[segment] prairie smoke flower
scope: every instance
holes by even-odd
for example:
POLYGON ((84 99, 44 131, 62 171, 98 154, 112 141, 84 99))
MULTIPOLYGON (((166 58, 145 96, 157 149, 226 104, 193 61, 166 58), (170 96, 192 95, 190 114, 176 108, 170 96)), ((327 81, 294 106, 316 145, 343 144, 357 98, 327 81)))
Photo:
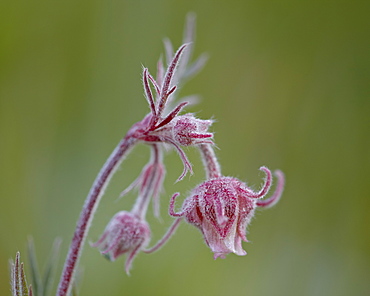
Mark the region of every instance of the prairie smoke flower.
POLYGON ((209 126, 213 123, 212 120, 202 120, 195 118, 193 114, 189 113, 184 115, 178 116, 173 120, 172 135, 174 141, 178 144, 184 146, 203 144, 208 143, 212 144, 212 141, 204 139, 213 137, 213 133, 207 133, 209 126))
POLYGON ((148 224, 143 220, 139 218, 135 215, 129 212, 121 211, 114 216, 108 224, 100 239, 96 243, 90 244, 94 247, 97 247, 103 255, 107 255, 108 260, 115 261, 120 255, 128 253, 125 265, 125 270, 128 275, 132 264, 132 261, 139 251, 146 247, 150 239, 150 230, 148 224))
POLYGON ((266 176, 265 182, 262 188, 259 192, 255 192, 244 183, 235 178, 229 177, 222 177, 213 178, 203 183, 194 189, 189 197, 184 201, 181 212, 177 213, 174 210, 174 204, 178 193, 172 196, 169 209, 169 214, 174 217, 184 217, 187 222, 197 227, 202 233, 207 244, 211 249, 214 254, 214 259, 219 257, 224 258, 229 253, 234 253, 240 256, 248 254, 242 248, 242 241, 247 241, 245 231, 254 214, 256 207, 264 207, 271 206, 277 202, 281 196, 284 184, 284 177, 282 171, 276 171, 278 182, 276 190, 272 196, 266 200, 261 200, 268 192, 270 188, 272 179, 270 170, 265 167, 261 167, 261 170, 265 172, 266 176))
POLYGON ((151 75, 147 68, 143 68, 143 83, 145 96, 150 108, 150 113, 132 126, 109 157, 96 178, 83 206, 65 263, 58 289, 57 296, 64 296, 70 294, 78 261, 95 212, 106 188, 113 175, 134 146, 140 142, 147 144, 151 147, 152 159, 139 176, 121 195, 135 187, 139 187, 139 194, 131 212, 120 211, 110 221, 100 239, 92 245, 98 249, 111 260, 115 260, 118 256, 127 253, 125 268, 128 274, 134 258, 140 250, 149 253, 158 250, 174 233, 183 217, 190 223, 196 226, 203 234, 206 242, 214 253, 214 258, 222 257, 231 252, 241 256, 246 254, 241 245, 242 240, 246 241, 245 229, 253 216, 255 208, 271 206, 279 200, 284 186, 283 172, 277 171, 278 183, 275 193, 268 200, 261 200, 268 192, 271 185, 271 172, 265 167, 260 168, 267 174, 264 186, 259 192, 254 192, 238 179, 221 176, 220 168, 211 146, 213 134, 207 131, 213 120, 199 120, 192 114, 179 115, 188 102, 184 101, 176 106, 172 105, 177 87, 204 66, 206 58, 202 56, 189 66, 195 23, 194 15, 189 15, 184 37, 184 43, 173 55, 172 44, 167 40, 165 41, 167 69, 163 68, 162 59, 158 61, 156 79, 151 75), (153 198, 155 215, 159 217, 159 193, 163 185, 165 170, 162 160, 162 144, 169 144, 176 149, 184 165, 184 169, 178 180, 183 179, 187 172, 192 173, 192 167, 181 146, 196 146, 201 150, 208 180, 197 187, 185 201, 180 213, 174 212, 174 205, 177 194, 172 197, 169 210, 170 215, 178 217, 161 240, 152 248, 146 249, 150 236, 150 230, 145 218, 149 202, 153 198))

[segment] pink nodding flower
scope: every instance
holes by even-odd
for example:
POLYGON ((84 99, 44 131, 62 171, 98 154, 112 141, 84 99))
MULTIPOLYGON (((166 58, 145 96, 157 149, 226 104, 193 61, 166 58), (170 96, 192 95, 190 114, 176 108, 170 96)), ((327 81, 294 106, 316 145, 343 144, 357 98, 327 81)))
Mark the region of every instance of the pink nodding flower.
POLYGON ((207 244, 211 249, 214 254, 214 259, 219 257, 224 258, 229 253, 234 253, 240 256, 247 255, 242 246, 242 241, 247 241, 245 233, 246 229, 254 214, 256 207, 266 207, 271 206, 277 202, 280 198, 284 187, 284 175, 280 170, 275 173, 278 178, 278 183, 274 194, 266 200, 261 200, 269 191, 272 181, 272 176, 270 170, 265 167, 261 167, 261 170, 265 172, 266 176, 265 182, 262 188, 259 192, 254 192, 244 183, 235 178, 229 177, 222 177, 213 178, 203 183, 194 189, 190 196, 184 201, 181 212, 177 213, 174 210, 175 199, 180 194, 176 193, 170 201, 169 215, 176 217, 184 217, 187 222, 199 228, 202 233, 207 244))
POLYGON ((125 265, 125 270, 128 275, 132 264, 132 261, 139 251, 146 247, 149 242, 151 233, 148 224, 143 220, 139 218, 135 215, 129 212, 124 211, 120 211, 110 221, 101 237, 97 242, 92 244, 93 247, 97 247, 104 256, 105 254, 110 261, 115 261, 121 254, 128 253, 125 265))

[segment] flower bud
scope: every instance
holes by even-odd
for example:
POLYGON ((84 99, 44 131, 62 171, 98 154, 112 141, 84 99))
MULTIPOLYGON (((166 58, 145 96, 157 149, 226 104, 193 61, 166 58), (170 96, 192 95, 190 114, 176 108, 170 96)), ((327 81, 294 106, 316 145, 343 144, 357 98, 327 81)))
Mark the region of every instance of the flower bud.
POLYGON ((191 113, 185 115, 181 115, 174 118, 172 123, 173 125, 172 132, 174 141, 180 145, 185 146, 204 143, 213 143, 210 141, 205 139, 213 137, 213 133, 207 133, 208 128, 212 124, 212 120, 203 120, 195 118, 191 113))
POLYGON ((140 219, 130 212, 121 211, 114 216, 108 224, 100 239, 91 246, 99 248, 101 254, 106 255, 112 261, 117 260, 115 259, 126 252, 128 255, 125 265, 125 269, 128 274, 133 260, 137 253, 142 249, 146 247, 150 239, 150 230, 148 225, 145 221, 140 219))

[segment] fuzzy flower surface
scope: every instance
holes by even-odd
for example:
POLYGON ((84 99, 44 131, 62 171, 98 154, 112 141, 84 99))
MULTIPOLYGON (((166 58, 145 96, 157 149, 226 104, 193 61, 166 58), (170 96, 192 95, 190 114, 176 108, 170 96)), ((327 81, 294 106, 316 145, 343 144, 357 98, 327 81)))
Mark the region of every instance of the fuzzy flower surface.
POLYGON ((109 260, 114 261, 121 255, 127 253, 127 257, 125 265, 126 274, 129 274, 133 259, 139 251, 146 247, 150 239, 151 233, 147 223, 130 212, 120 211, 111 219, 101 237, 96 243, 92 244, 93 247, 97 247, 103 255, 106 255, 109 260))
POLYGON ((172 137, 176 143, 183 146, 187 146, 207 143, 212 144, 212 141, 204 139, 213 138, 213 134, 207 132, 210 125, 213 123, 212 120, 203 120, 195 118, 193 114, 189 113, 184 115, 178 116, 173 120, 172 129, 172 137))
POLYGON ((205 241, 214 254, 214 259, 219 258, 225 258, 226 254, 233 253, 242 256, 247 254, 242 247, 242 241, 247 241, 246 234, 246 229, 252 218, 257 207, 266 207, 274 204, 280 199, 284 184, 284 178, 282 172, 277 171, 278 183, 275 193, 268 200, 261 200, 268 192, 270 188, 272 180, 272 173, 265 167, 260 168, 266 175, 266 179, 262 188, 259 192, 255 192, 244 183, 235 178, 222 176, 217 178, 213 178, 204 182, 194 189, 189 197, 184 201, 181 212, 177 213, 174 210, 174 205, 177 194, 173 196, 170 203, 169 214, 175 217, 184 217, 186 221, 199 229, 203 234, 205 241))

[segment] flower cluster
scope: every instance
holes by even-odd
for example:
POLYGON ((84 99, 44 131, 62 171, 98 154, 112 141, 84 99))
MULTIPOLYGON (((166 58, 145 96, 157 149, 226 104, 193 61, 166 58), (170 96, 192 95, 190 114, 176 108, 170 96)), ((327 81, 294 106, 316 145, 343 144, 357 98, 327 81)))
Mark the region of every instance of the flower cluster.
MULTIPOLYGON (((182 219, 198 228, 204 236, 205 241, 214 254, 214 258, 224 258, 229 253, 234 253, 241 256, 247 254, 242 247, 242 241, 247 241, 245 231, 257 207, 266 207, 275 204, 281 196, 284 185, 284 174, 280 171, 275 171, 278 181, 274 194, 266 200, 262 200, 269 192, 272 182, 272 175, 269 169, 265 167, 260 168, 266 175, 265 182, 260 191, 255 192, 244 183, 236 178, 223 176, 213 149, 213 134, 207 131, 214 121, 198 119, 191 113, 180 115, 181 110, 189 103, 185 101, 170 109, 170 103, 174 101, 174 97, 177 86, 174 82, 180 83, 188 66, 181 62, 181 58, 191 46, 188 42, 183 45, 172 55, 172 46, 166 40, 168 67, 165 72, 161 60, 159 60, 156 79, 151 75, 147 68, 143 68, 143 83, 145 96, 150 108, 150 113, 132 127, 127 134, 126 138, 130 143, 142 142, 147 144, 151 147, 152 155, 150 162, 145 167, 140 175, 121 195, 122 196, 135 187, 139 187, 139 194, 136 202, 131 212, 119 212, 108 225, 102 236, 93 246, 99 248, 102 254, 109 255, 110 260, 114 260, 121 254, 128 253, 126 264, 126 272, 128 273, 134 256, 140 251, 148 253, 155 251, 165 244, 174 232, 182 219), (192 172, 192 167, 183 150, 182 146, 193 146, 198 148, 201 154, 206 172, 207 180, 195 188, 190 195, 184 202, 180 212, 175 212, 174 208, 176 197, 180 194, 173 195, 170 201, 169 214, 177 218, 164 237, 155 246, 148 250, 146 247, 150 239, 150 231, 145 219, 149 201, 153 200, 155 216, 159 217, 159 194, 162 187, 165 173, 165 168, 162 162, 162 144, 169 144, 176 149, 184 165, 184 169, 178 180, 182 180, 187 172, 192 172), (165 114, 166 109, 171 110, 165 114)), ((184 58, 187 64, 189 54, 184 58)), ((192 28, 193 24, 187 27, 192 28)))
MULTIPOLYGON (((197 119, 193 113, 181 114, 185 106, 189 104, 191 100, 176 100, 176 90, 203 67, 207 57, 203 55, 190 64, 192 54, 195 26, 195 17, 191 13, 188 17, 182 46, 174 53, 171 42, 165 39, 166 59, 167 69, 163 65, 162 59, 159 60, 155 77, 144 66, 142 78, 145 97, 149 105, 150 112, 131 127, 107 160, 96 178, 84 203, 69 250, 58 287, 57 296, 71 295, 78 262, 95 212, 107 186, 122 162, 136 144, 143 143, 150 148, 151 158, 134 182, 121 193, 121 198, 134 188, 138 188, 138 195, 131 211, 120 211, 113 216, 99 239, 90 246, 98 248, 102 255, 114 262, 121 255, 126 255, 125 272, 129 274, 135 256, 141 252, 151 253, 162 247, 174 233, 182 220, 200 229, 206 243, 214 254, 214 258, 225 258, 230 252, 243 257, 246 253, 242 246, 242 241, 247 241, 246 229, 258 207, 269 207, 277 203, 282 194, 285 182, 283 172, 276 170, 277 184, 274 192, 268 199, 262 199, 268 194, 272 184, 272 172, 266 167, 259 168, 266 176, 262 188, 256 192, 236 178, 223 176, 213 148, 213 133, 208 132, 213 120, 197 119), (168 214, 176 218, 162 239, 149 249, 151 233, 146 217, 149 205, 152 200, 155 217, 160 218, 160 196, 166 172, 163 160, 163 146, 170 146, 176 150, 183 164, 183 170, 177 181, 182 180, 188 172, 192 173, 192 166, 182 148, 191 146, 197 148, 201 155, 207 179, 195 188, 184 201, 180 212, 175 212, 175 202, 179 193, 174 194, 170 200, 168 214)), ((11 263, 11 285, 13 295, 32 295, 33 291, 38 295, 37 284, 34 289, 27 285, 23 265, 17 252, 15 263, 11 263)), ((40 288, 42 292, 48 285, 48 275, 40 288)))
POLYGON ((164 68, 162 60, 158 61, 156 77, 152 76, 144 66, 142 79, 145 97, 149 105, 150 111, 143 119, 132 126, 113 152, 98 175, 89 193, 80 216, 64 268, 57 295, 64 296, 70 292, 76 265, 94 213, 109 181, 123 160, 135 145, 139 143, 147 144, 151 151, 151 158, 138 177, 121 195, 122 197, 133 188, 138 188, 138 196, 131 211, 121 211, 112 218, 99 240, 92 245, 111 260, 115 260, 120 255, 127 254, 125 269, 129 273, 134 257, 140 252, 150 253, 156 251, 166 243, 183 219, 200 230, 207 244, 214 254, 214 258, 223 258, 231 252, 241 256, 246 254, 242 247, 242 241, 247 241, 245 231, 257 207, 270 207, 280 199, 284 185, 284 174, 280 171, 275 171, 278 181, 274 192, 268 199, 263 199, 268 193, 272 184, 272 174, 267 167, 260 168, 267 175, 262 189, 256 192, 236 178, 223 176, 213 148, 213 134, 208 130, 214 121, 199 119, 190 113, 182 115, 180 113, 189 102, 180 100, 174 105, 177 87, 201 69, 206 59, 203 55, 190 65, 189 62, 193 46, 195 19, 193 15, 189 15, 182 46, 173 55, 172 44, 167 40, 165 41, 166 55, 168 68, 164 68), (176 218, 164 237, 153 247, 146 249, 150 241, 151 234, 146 218, 149 203, 153 200, 154 214, 159 218, 159 198, 165 175, 165 167, 163 163, 163 149, 165 145, 173 147, 178 153, 184 167, 177 181, 183 179, 188 172, 192 173, 192 167, 182 147, 192 146, 200 150, 206 174, 206 180, 194 189, 184 202, 180 212, 175 212, 175 202, 178 192, 170 199, 169 214, 176 218))

